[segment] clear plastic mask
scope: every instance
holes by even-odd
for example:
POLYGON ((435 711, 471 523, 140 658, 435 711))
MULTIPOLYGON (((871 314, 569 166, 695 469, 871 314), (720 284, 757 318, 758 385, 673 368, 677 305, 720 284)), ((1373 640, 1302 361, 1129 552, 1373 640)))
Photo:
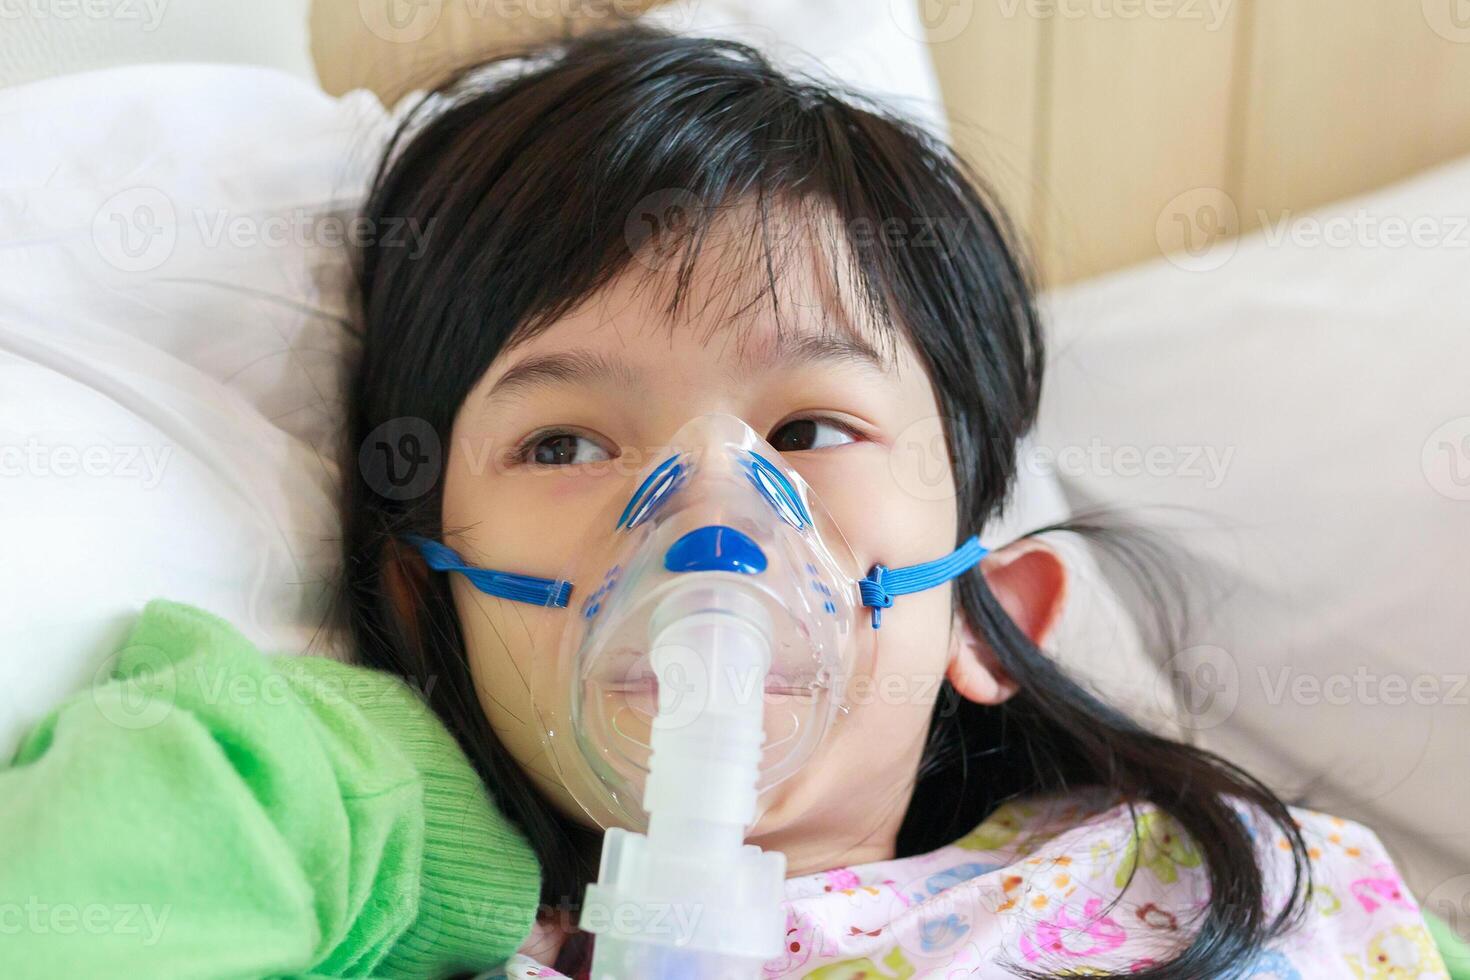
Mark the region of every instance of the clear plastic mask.
MULTIPOLYGON (((900 595, 932 588, 968 570, 988 552, 973 536, 945 556, 895 570, 878 563, 866 572, 814 491, 755 430, 734 415, 715 413, 695 417, 681 427, 647 467, 630 478, 578 537, 585 544, 554 579, 472 566, 442 543, 411 537, 433 569, 463 573, 481 592, 518 602, 565 608, 538 620, 546 635, 532 635, 532 649, 557 651, 538 660, 526 679, 547 755, 560 781, 597 825, 645 829, 648 823, 643 798, 650 768, 650 734, 663 700, 680 698, 678 668, 665 670, 670 683, 659 684, 649 653, 675 605, 680 616, 702 611, 705 600, 749 624, 770 647, 769 669, 717 685, 691 682, 688 689, 762 699, 763 727, 753 821, 768 807, 777 788, 801 768, 847 712, 844 696, 854 676, 872 676, 881 611, 900 595), (741 587, 709 588, 707 601, 696 587, 734 583, 741 587)), ((722 661, 717 651, 676 651, 674 667, 698 672, 722 661)), ((695 718, 705 704, 665 704, 665 726, 675 717, 695 718)), ((669 647, 658 646, 667 668, 669 647)))
MULTIPOLYGON (((772 790, 799 770, 846 711, 841 695, 854 671, 871 667, 876 635, 863 622, 858 584, 864 573, 835 523, 811 489, 761 436, 734 415, 710 414, 691 419, 672 438, 667 447, 591 525, 584 536, 603 574, 572 596, 557 655, 541 664, 541 675, 532 681, 549 754, 566 787, 584 787, 577 800, 598 824, 646 827, 643 793, 649 769, 651 725, 659 710, 660 688, 647 654, 659 626, 655 613, 670 591, 698 579, 737 578, 771 630, 771 664, 766 676, 734 677, 735 688, 764 701, 765 734, 757 788, 758 814, 772 790)), ((584 554, 575 566, 584 579, 589 564, 584 554)), ((680 697, 679 690, 664 690, 662 697, 680 697)))

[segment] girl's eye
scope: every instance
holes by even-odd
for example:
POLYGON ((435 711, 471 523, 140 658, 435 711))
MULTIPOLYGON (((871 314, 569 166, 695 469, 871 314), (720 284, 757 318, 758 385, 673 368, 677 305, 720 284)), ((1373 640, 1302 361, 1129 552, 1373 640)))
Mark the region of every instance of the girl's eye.
POLYGON ((584 436, 570 431, 554 431, 532 439, 519 454, 522 461, 549 466, 575 465, 609 460, 611 456, 599 444, 584 436))
POLYGON ((783 424, 773 431, 768 440, 775 449, 781 452, 797 452, 831 447, 856 441, 853 430, 849 427, 830 419, 811 418, 794 420, 783 424))
MULTIPOLYGON (((544 466, 564 466, 606 461, 613 457, 609 452, 589 437, 571 431, 555 430, 531 437, 515 455, 519 461, 544 466)), ((800 452, 842 445, 856 441, 854 432, 850 427, 831 419, 810 418, 793 420, 783 424, 772 432, 769 441, 778 452, 800 452)))

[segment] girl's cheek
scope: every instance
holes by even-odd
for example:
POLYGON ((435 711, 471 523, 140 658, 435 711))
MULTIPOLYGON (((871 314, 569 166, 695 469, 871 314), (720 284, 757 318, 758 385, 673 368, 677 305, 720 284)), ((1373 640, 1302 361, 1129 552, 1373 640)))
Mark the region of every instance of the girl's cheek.
POLYGON ((546 516, 552 508, 556 508, 566 517, 566 506, 585 492, 586 482, 559 475, 549 476, 542 475, 530 478, 518 495, 523 502, 522 506, 532 513, 538 513, 546 516))
POLYGON ((600 463, 574 467, 567 466, 529 475, 525 482, 523 496, 529 506, 536 506, 538 501, 575 505, 576 509, 566 513, 569 519, 587 522, 592 520, 599 508, 609 506, 620 492, 625 496, 631 492, 636 484, 606 468, 612 464, 600 463))

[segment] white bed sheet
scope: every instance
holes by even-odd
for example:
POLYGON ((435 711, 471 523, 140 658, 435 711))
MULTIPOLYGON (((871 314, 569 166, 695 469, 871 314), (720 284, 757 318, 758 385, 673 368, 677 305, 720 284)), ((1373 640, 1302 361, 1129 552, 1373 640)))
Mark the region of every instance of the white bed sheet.
POLYGON ((1060 478, 1074 506, 1121 505, 1144 523, 1179 529, 1199 614, 1186 649, 1165 652, 1167 673, 1194 685, 1187 721, 1203 740, 1308 804, 1374 826, 1408 872, 1416 892, 1455 906, 1470 893, 1470 782, 1463 778, 1470 759, 1470 605, 1464 598, 1470 583, 1470 160, 1461 160, 1387 189, 1279 224, 1218 251, 1158 261, 1052 295, 1047 302, 1054 347, 1039 442, 1053 453, 1071 452, 1060 478))

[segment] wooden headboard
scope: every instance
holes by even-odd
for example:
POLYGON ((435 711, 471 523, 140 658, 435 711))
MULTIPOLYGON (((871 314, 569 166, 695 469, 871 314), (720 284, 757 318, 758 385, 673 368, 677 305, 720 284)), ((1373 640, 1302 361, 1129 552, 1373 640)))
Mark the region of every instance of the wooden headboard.
MULTIPOLYGON (((911 0, 920 6, 958 145, 987 174, 1030 237, 1049 283, 1080 279, 1233 233, 1394 181, 1423 168, 1470 152, 1470 0, 911 0)), ((312 19, 314 57, 328 92, 367 87, 390 99, 424 82, 449 63, 500 44, 577 29, 638 7, 628 0, 315 0, 312 19), (584 10, 571 19, 556 12, 584 10)))

